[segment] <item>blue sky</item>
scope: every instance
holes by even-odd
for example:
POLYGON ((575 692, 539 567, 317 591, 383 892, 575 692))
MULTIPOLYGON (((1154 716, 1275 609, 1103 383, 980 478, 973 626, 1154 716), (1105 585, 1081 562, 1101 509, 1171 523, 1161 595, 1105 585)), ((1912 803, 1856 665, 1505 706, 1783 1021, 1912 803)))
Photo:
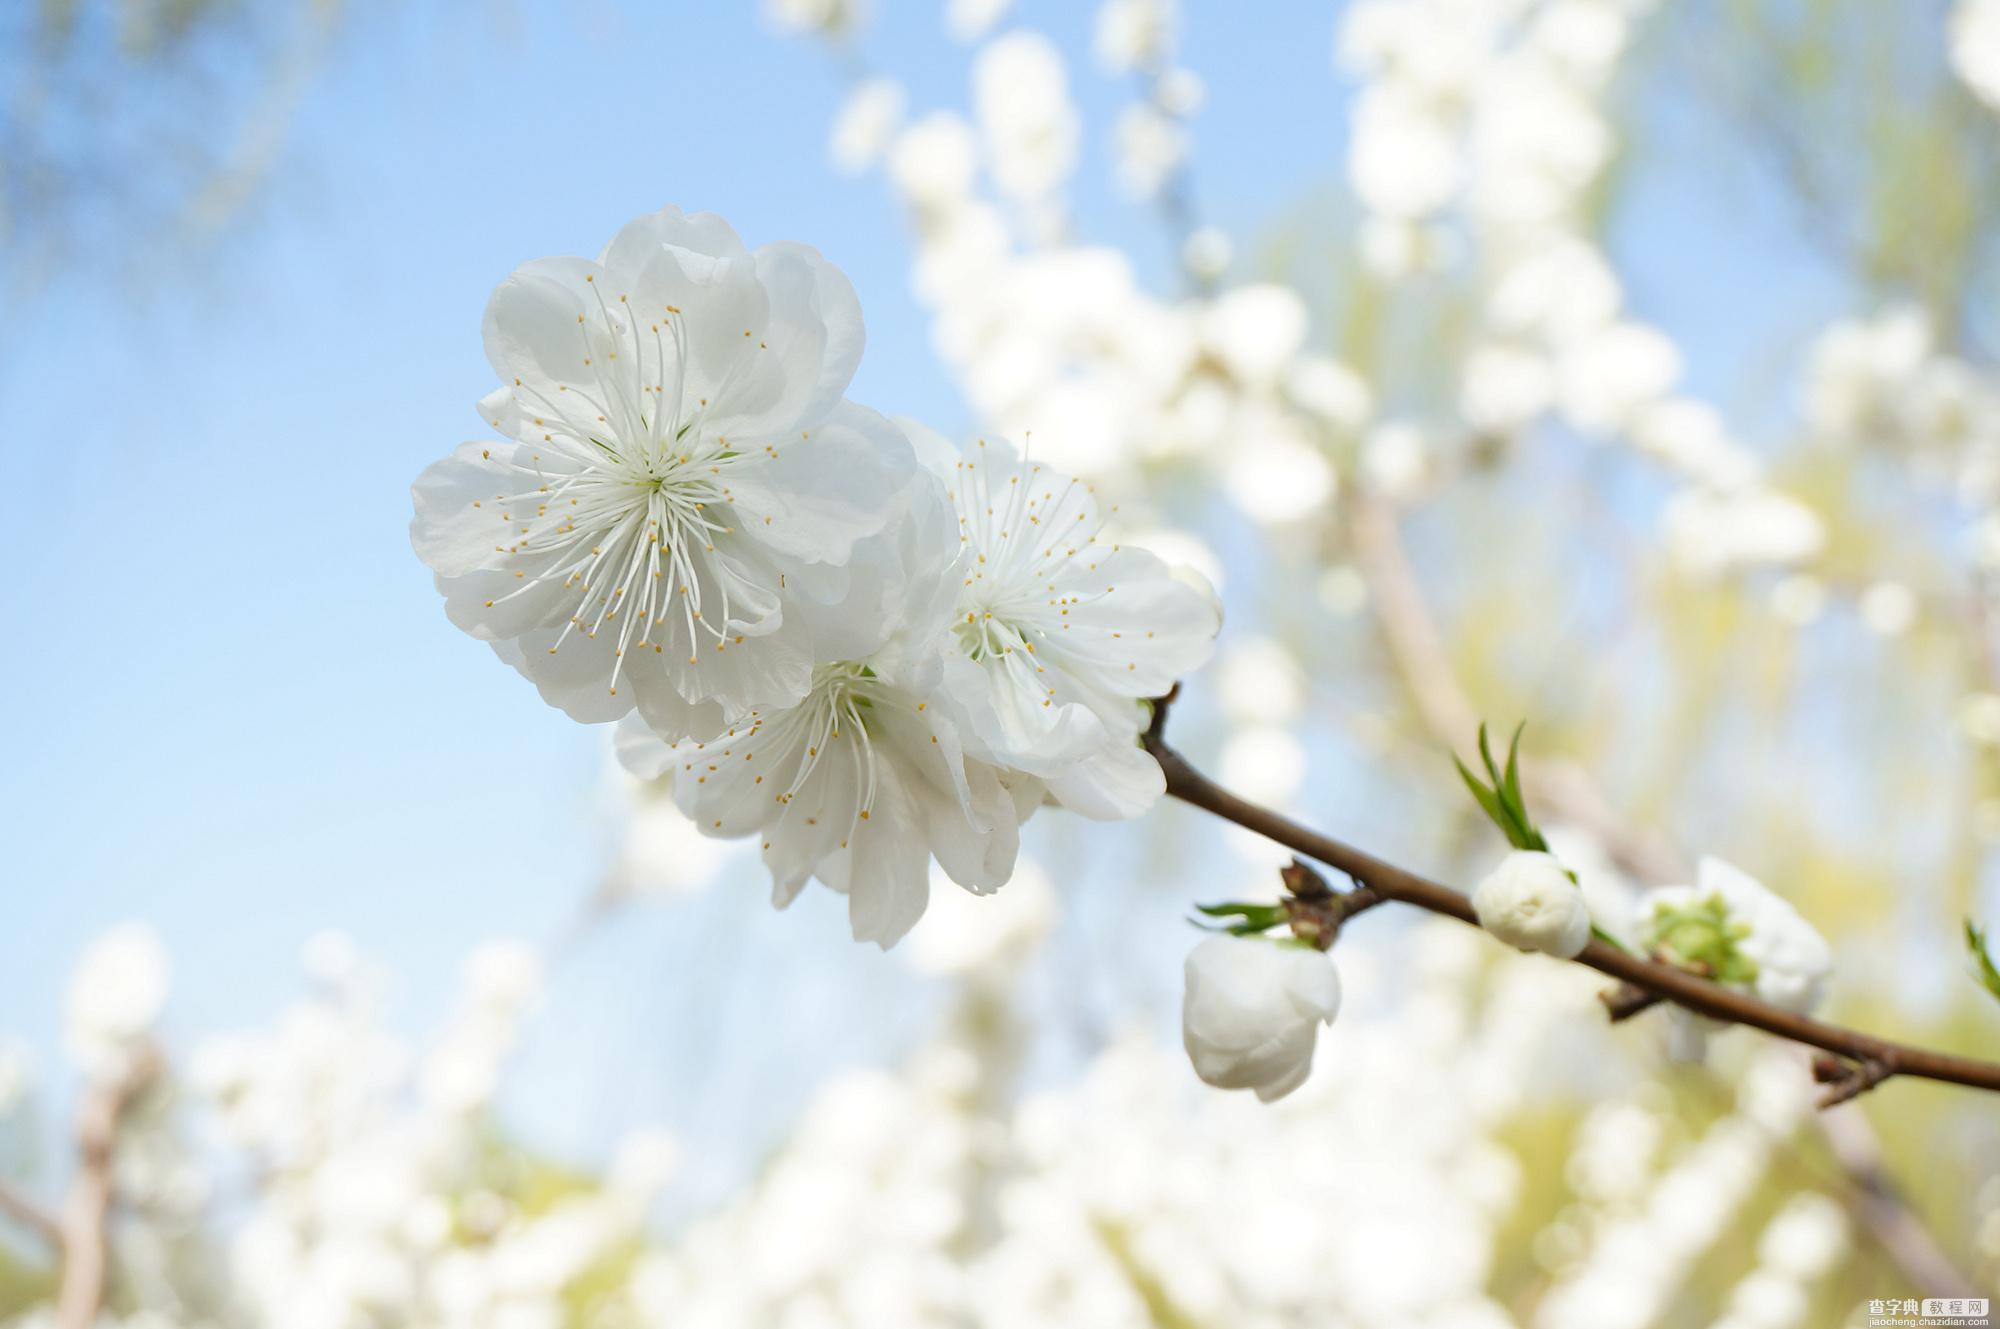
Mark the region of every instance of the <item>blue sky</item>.
MULTIPOLYGON (((519 261, 596 250, 624 220, 668 202, 723 212, 749 240, 806 239, 848 271, 868 312, 870 343, 852 395, 953 429, 971 422, 928 346, 928 323, 910 295, 901 219, 878 179, 836 177, 823 161, 843 74, 814 43, 770 37, 746 5, 519 6, 518 21, 493 22, 482 5, 436 7, 455 16, 376 17, 346 34, 307 102, 283 168, 242 233, 135 304, 87 258, 14 323, 2 363, 15 510, 0 532, 14 647, 1 657, 0 830, 10 851, 0 887, 0 1022, 53 1052, 64 977, 91 935, 130 916, 153 921, 177 959, 174 1036, 266 1017, 296 987, 298 944, 334 924, 403 975, 405 1018, 422 1029, 449 989, 446 967, 482 937, 555 933, 593 887, 609 853, 601 735, 573 725, 449 623, 407 541, 408 483, 427 462, 481 431, 472 404, 491 385, 477 330, 487 291, 519 261)), ((829 1057, 871 1055, 869 1039, 821 1049, 835 1024, 868 1016, 888 1046, 921 1018, 895 960, 828 942, 842 924, 814 895, 782 918, 748 884, 734 894, 625 915, 559 974, 550 1017, 566 1032, 530 1048, 531 1078, 587 1089, 529 1091, 520 1112, 559 1148, 587 1148, 615 1124, 697 1111, 690 1070, 709 1076, 708 1113, 829 1057), (783 1047, 744 1050, 733 1040, 745 1010, 786 1020, 783 1047), (631 1075, 589 1080, 597 1058, 632 1060, 631 1075), (809 976, 775 995, 759 988, 778 971, 809 976)), ((1253 251, 1260 231, 1337 178, 1346 99, 1330 72, 1334 6, 1286 1, 1255 9, 1193 4, 1186 49, 1210 88, 1196 131, 1203 209, 1253 251)), ((1724 401, 1738 386, 1721 368, 1774 329, 1765 307, 1721 309, 1708 296, 1754 279, 1789 319, 1828 296, 1809 261, 1797 259, 1753 177, 1695 192, 1668 179, 1639 189, 1656 206, 1620 234, 1639 306, 1693 346, 1693 385, 1724 401)), ((1091 68, 1087 5, 1020 4, 1012 19, 1044 28, 1063 46, 1092 132, 1076 198, 1083 232, 1133 251, 1157 280, 1166 266, 1157 222, 1109 194, 1103 133, 1128 92, 1091 68)), ((968 53, 945 40, 934 5, 885 0, 866 57, 909 82, 914 106, 963 105, 968 53)))

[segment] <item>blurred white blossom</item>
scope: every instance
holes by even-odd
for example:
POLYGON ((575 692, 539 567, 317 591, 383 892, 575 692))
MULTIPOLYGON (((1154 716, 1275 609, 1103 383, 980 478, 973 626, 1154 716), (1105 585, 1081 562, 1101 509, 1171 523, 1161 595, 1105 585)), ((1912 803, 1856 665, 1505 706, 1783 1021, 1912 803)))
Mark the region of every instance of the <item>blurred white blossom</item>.
POLYGON ((71 977, 65 1008, 65 1043, 71 1059, 82 1073, 93 1080, 114 1081, 126 1076, 146 1052, 150 1037, 167 1000, 171 971, 169 959, 155 932, 144 923, 130 922, 104 932, 88 946, 71 977))

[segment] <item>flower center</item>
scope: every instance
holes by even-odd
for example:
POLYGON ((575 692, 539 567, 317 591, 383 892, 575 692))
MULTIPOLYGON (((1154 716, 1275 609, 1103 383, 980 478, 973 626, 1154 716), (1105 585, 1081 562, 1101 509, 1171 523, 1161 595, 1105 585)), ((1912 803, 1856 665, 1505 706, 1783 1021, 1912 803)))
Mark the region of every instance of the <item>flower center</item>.
POLYGON ((706 437, 699 426, 713 401, 722 399, 746 357, 706 395, 689 400, 686 319, 679 308, 666 305, 655 321, 638 314, 624 293, 609 302, 593 276, 587 278, 598 317, 576 316, 585 381, 555 384, 552 392, 516 379, 514 400, 542 432, 541 447, 568 465, 550 472, 538 452, 516 468, 530 487, 499 498, 512 542, 501 547, 521 585, 487 606, 559 586, 573 598, 564 628, 548 650, 554 655, 575 631, 591 639, 609 627, 617 633, 610 690, 614 696, 627 651, 686 649, 692 664, 705 636, 720 649, 731 639, 731 575, 714 560, 716 538, 731 535, 729 473, 739 456, 723 437, 706 437))

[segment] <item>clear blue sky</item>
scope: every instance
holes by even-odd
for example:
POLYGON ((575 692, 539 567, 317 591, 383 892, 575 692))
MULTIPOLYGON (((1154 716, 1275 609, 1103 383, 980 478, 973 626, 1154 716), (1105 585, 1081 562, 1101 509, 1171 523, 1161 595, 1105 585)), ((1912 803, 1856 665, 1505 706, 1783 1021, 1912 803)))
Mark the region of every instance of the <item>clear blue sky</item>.
MULTIPOLYGON (((493 22, 482 5, 429 6, 461 17, 376 17, 347 33, 309 99, 280 173, 245 233, 137 306, 86 261, 13 327, 1 371, 13 509, 0 530, 12 648, 1 657, 0 1022, 52 1050, 66 972, 89 937, 128 916, 152 920, 176 957, 175 1039, 265 1016, 296 988, 298 943, 333 924, 404 975, 406 1018, 422 1029, 449 985, 441 967, 492 934, 548 935, 573 914, 608 858, 600 737, 541 704, 526 684, 450 625, 407 541, 408 483, 427 462, 481 431, 472 404, 491 385, 478 334, 486 292, 518 262, 545 254, 594 252, 626 218, 669 202, 722 212, 752 241, 801 238, 843 265, 861 293, 871 336, 853 395, 882 409, 968 424, 910 294, 902 222, 879 180, 838 178, 824 163, 824 136, 843 78, 818 46, 766 34, 748 4, 519 5, 519 21, 493 22)), ((659 1114, 695 1126, 691 1068, 714 1073, 702 1111, 725 1114, 795 1056, 844 1020, 909 1027, 911 985, 872 949, 826 945, 841 921, 814 901, 782 918, 748 885, 727 897, 630 914, 559 976, 554 997, 565 1035, 533 1044, 523 1117, 559 1147, 588 1149, 611 1127, 659 1114), (731 1052, 743 1010, 783 1022, 785 1047, 731 1052), (775 972, 801 976, 783 992, 757 994, 775 972), (591 1075, 599 1054, 631 1073, 591 1075)), ((1251 248, 1261 228, 1335 179, 1345 140, 1344 95, 1330 73, 1335 6, 1298 2, 1224 6, 1194 2, 1186 51, 1210 88, 1196 131, 1203 208, 1251 248)), ((1813 278, 1751 186, 1692 191, 1664 180, 1628 237, 1639 305, 1694 348, 1694 386, 1727 395, 1723 369, 1773 326, 1757 311, 1708 299, 1752 279, 1794 318, 1813 278)), ((1154 220, 1108 194, 1104 132, 1128 90, 1099 76, 1088 58, 1089 5, 1019 4, 1012 19, 1047 29, 1063 47, 1092 130, 1077 200, 1084 233, 1131 249, 1159 277, 1163 251, 1154 220)), ((915 106, 964 105, 967 52, 943 38, 936 5, 884 0, 868 57, 909 81, 915 106)))

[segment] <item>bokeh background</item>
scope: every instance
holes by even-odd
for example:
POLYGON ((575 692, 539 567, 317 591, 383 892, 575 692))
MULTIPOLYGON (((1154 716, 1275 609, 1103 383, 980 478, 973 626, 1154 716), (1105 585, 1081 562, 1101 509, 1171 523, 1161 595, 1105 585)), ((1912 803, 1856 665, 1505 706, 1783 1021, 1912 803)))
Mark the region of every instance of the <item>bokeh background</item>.
MULTIPOLYGON (((1020 877, 990 901, 942 885, 919 933, 887 955, 848 942, 839 899, 815 890, 777 914, 753 856, 703 838, 444 615, 406 536, 409 480, 478 427, 485 294, 522 260, 595 250, 628 218, 670 202, 723 213, 751 241, 806 240, 854 280, 870 327, 855 399, 954 432, 1005 430, 1116 494, 1126 531, 1211 576, 1228 611, 1218 656, 1175 712, 1180 746, 1242 791, 1445 880, 1470 881, 1501 852, 1450 769, 1477 721, 1528 722, 1529 797, 1607 926, 1717 853, 1795 901, 1836 946, 1832 1013, 1873 1030, 1993 1055, 2000 1011, 1969 976, 1962 920, 1994 917, 2000 810, 2000 402, 1994 268, 2000 194, 2000 7, 1985 0, 1489 0, 665 3, 322 0, 22 0, 0 15, 0 376, 9 419, 0 891, 0 1178, 53 1210, 78 1171, 74 1118, 108 1076, 158 1058, 119 1135, 106 1323, 130 1329, 643 1326, 1407 1326, 1446 1329, 1864 1325, 1872 1302, 2000 1286, 2000 1112, 1968 1091, 1902 1082, 1819 1118, 1797 1054, 1733 1032, 1690 1061, 1656 1017, 1608 1030, 1589 974, 1507 953, 1457 925, 1371 913, 1336 950, 1348 997, 1308 1087, 1273 1110, 1200 1087, 1174 1044, 1191 903, 1276 895, 1275 850, 1177 807, 1120 828, 1038 816, 1020 877)), ((0 1316, 50 1326, 58 1261, 32 1224, 0 1213, 0 1316)))

